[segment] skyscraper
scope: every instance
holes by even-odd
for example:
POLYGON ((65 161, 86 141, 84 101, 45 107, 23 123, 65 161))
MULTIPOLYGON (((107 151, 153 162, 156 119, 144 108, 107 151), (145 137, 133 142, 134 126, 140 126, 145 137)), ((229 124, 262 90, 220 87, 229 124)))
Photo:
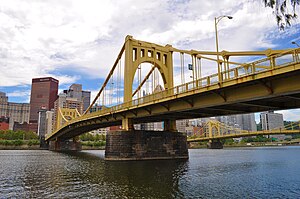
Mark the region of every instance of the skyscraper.
POLYGON ((80 84, 72 84, 69 88, 68 90, 64 90, 64 92, 68 98, 74 98, 78 101, 81 101, 83 104, 82 108, 84 112, 89 106, 90 104, 91 93, 90 91, 86 91, 82 90, 82 85, 80 84))
POLYGON ((54 130, 58 128, 58 127, 62 125, 57 123, 57 119, 59 108, 77 109, 80 114, 82 114, 88 107, 90 103, 90 98, 91 92, 89 91, 83 91, 82 89, 82 85, 80 84, 72 84, 69 88, 68 90, 64 90, 63 92, 59 94, 57 99, 54 104, 54 113, 53 118, 54 122, 53 128, 54 130))
POLYGON ((32 79, 31 97, 30 100, 30 123, 38 123, 39 113, 38 113, 42 106, 43 107, 47 110, 50 110, 54 108, 54 103, 57 98, 58 90, 58 85, 59 81, 51 77, 46 77, 44 78, 36 78, 32 79))
MULTIPOLYGON (((274 113, 274 111, 269 111, 267 112, 262 112, 260 115, 260 119, 262 127, 262 130, 270 130, 284 128, 284 125, 283 114, 279 113, 274 113)), ((270 137, 275 138, 281 140, 285 139, 286 136, 284 134, 280 134, 278 135, 272 135, 267 137, 270 137)))
POLYGON ((14 123, 24 123, 24 122, 28 123, 29 119, 29 104, 27 103, 20 103, 8 102, 8 98, 4 92, 0 92, 0 117, 5 117, 9 118, 9 129, 13 131, 14 123))
POLYGON ((255 117, 254 113, 247 113, 249 114, 245 114, 233 115, 216 117, 217 120, 227 125, 245 130, 252 131, 256 131, 257 129, 255 121, 255 117))

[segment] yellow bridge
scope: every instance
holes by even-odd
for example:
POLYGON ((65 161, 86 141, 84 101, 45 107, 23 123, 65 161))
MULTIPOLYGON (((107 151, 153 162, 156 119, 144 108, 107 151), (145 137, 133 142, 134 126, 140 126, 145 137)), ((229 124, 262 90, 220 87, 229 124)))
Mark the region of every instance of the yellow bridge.
POLYGON ((270 130, 252 131, 243 130, 238 128, 235 128, 214 120, 210 120, 202 126, 198 132, 198 135, 191 137, 193 138, 188 138, 188 142, 193 142, 210 141, 223 139, 234 138, 247 137, 263 135, 273 135, 284 134, 288 135, 295 134, 300 134, 299 122, 294 122, 287 125, 283 127, 270 130))
POLYGON ((95 129, 117 125, 121 125, 123 131, 130 131, 134 129, 134 124, 164 121, 164 131, 176 131, 176 120, 181 119, 198 118, 274 110, 300 108, 300 48, 279 50, 272 50, 233 52, 223 51, 219 53, 207 51, 187 50, 180 50, 169 45, 163 46, 152 43, 136 40, 131 36, 127 36, 114 64, 96 97, 88 109, 81 115, 73 113, 68 120, 63 114, 69 112, 65 110, 59 112, 57 125, 52 135, 47 135, 46 140, 66 140, 95 129), (205 68, 217 71, 217 73, 205 76, 202 74, 205 68), (101 104, 101 110, 94 112, 90 112, 91 107, 101 104), (174 77, 174 71, 176 67, 180 72, 180 77, 174 77), (141 72, 144 66, 148 66, 148 73, 141 72), (186 81, 187 73, 190 73, 191 81, 186 81), (186 71, 187 64, 190 70, 186 71))

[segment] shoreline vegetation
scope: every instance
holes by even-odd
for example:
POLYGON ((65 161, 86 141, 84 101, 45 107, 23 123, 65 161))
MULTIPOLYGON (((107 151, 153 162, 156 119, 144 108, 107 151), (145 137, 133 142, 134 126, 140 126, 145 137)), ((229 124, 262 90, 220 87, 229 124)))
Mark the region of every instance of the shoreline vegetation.
MULTIPOLYGON (((274 141, 256 142, 247 142, 243 141, 239 142, 228 142, 227 140, 223 141, 223 144, 224 148, 228 148, 243 147, 265 147, 284 146, 300 146, 300 138, 298 138, 294 139, 281 141, 274 141)), ((189 149, 193 149, 206 148, 207 142, 196 142, 194 143, 190 143, 189 148, 189 149)))
POLYGON ((6 130, 0 130, 0 150, 8 149, 9 150, 14 150, 21 149, 19 150, 34 149, 40 149, 40 143, 39 138, 37 134, 33 132, 18 131, 6 130))
MULTIPOLYGON (((18 131, 6 130, 0 130, 0 150, 33 150, 46 149, 40 147, 40 142, 39 138, 37 134, 33 132, 18 131)), ((84 150, 100 150, 105 149, 106 140, 106 136, 97 134, 95 135, 88 133, 86 133, 78 137, 82 146, 83 151, 84 150)))
MULTIPOLYGON (((16 131, 6 130, 0 130, 0 150, 36 150, 43 149, 40 146, 40 142, 37 134, 33 132, 16 131)), ((284 140, 282 141, 272 140, 271 138, 267 138, 260 136, 253 138, 245 138, 238 142, 237 142, 232 139, 222 140, 223 145, 224 143, 224 148, 245 147, 265 147, 278 146, 295 145, 300 146, 300 135, 296 135, 291 139, 284 140)), ((97 134, 95 135, 88 133, 78 136, 82 146, 82 150, 104 150, 106 143, 106 136, 97 134)), ((189 143, 189 149, 193 149, 206 148, 207 142, 197 142, 193 143, 189 143)))

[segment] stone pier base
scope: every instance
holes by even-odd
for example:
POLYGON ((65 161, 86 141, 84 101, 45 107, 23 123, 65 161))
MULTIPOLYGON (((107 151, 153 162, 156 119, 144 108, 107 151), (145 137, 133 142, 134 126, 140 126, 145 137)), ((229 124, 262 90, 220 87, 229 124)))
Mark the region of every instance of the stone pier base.
POLYGON ((80 142, 68 141, 50 141, 49 144, 49 150, 54 151, 80 151, 82 149, 81 144, 80 142))
POLYGON ((178 132, 156 131, 112 131, 107 133, 106 139, 105 160, 138 160, 161 159, 188 159, 188 148, 186 135, 178 132))
POLYGON ((219 140, 213 140, 207 143, 207 148, 210 149, 223 149, 223 145, 221 141, 219 140))

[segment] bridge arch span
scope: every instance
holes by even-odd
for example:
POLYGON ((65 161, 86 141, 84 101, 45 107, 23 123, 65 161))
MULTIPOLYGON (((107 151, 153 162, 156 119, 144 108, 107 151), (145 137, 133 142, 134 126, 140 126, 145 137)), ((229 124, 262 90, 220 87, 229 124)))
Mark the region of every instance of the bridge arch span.
POLYGON ((168 85, 168 81, 166 75, 168 72, 164 66, 161 62, 151 62, 145 59, 143 60, 141 60, 139 64, 137 61, 135 64, 134 62, 134 75, 131 77, 132 87, 134 87, 134 81, 135 79, 138 75, 138 68, 140 67, 142 71, 142 73, 146 71, 147 74, 143 74, 142 77, 142 81, 147 75, 151 76, 150 75, 152 72, 152 75, 156 68, 157 69, 162 80, 162 84, 163 88, 167 88, 172 85, 168 85), (144 69, 146 70, 143 70, 144 69))
POLYGON ((141 41, 133 39, 132 36, 127 36, 125 43, 125 62, 124 71, 125 75, 124 82, 124 102, 132 101, 132 89, 134 78, 139 66, 144 63, 148 63, 154 65, 154 67, 158 69, 162 77, 165 89, 172 88, 173 86, 173 67, 172 46, 170 45, 162 46, 141 41))

